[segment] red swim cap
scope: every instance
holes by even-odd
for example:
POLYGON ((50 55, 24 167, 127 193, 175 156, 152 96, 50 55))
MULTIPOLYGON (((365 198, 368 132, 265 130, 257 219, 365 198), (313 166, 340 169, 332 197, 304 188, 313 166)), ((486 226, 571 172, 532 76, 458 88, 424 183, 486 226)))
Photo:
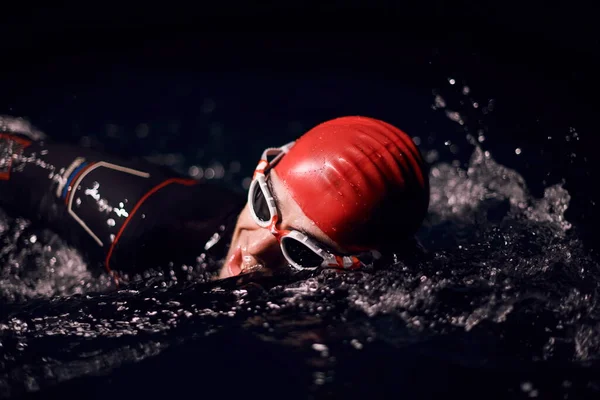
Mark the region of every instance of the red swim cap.
POLYGON ((406 237, 415 233, 426 214, 429 202, 429 182, 419 150, 408 135, 388 123, 368 117, 351 116, 338 118, 322 123, 304 134, 274 168, 280 178, 302 210, 326 235, 342 247, 351 252, 392 247, 406 237))

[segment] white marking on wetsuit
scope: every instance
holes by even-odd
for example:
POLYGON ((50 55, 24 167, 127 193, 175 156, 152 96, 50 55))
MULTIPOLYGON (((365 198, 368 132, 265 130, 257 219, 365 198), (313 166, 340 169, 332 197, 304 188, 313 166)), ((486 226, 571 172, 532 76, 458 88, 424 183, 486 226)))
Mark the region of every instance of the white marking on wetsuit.
MULTIPOLYGON (((84 171, 71 186, 73 191, 78 187, 83 179, 92 171, 98 168, 103 167, 127 173, 149 179, 150 175, 149 173, 128 168, 102 161, 94 164, 84 171)), ((68 202, 67 209, 69 213, 92 237, 102 248, 104 243, 100 239, 72 209, 72 205, 75 194, 73 193, 70 197, 68 202)))
POLYGON ((58 198, 60 198, 62 194, 63 189, 67 182, 69 177, 74 170, 85 161, 85 158, 79 157, 77 157, 69 166, 58 182, 59 182, 56 192, 57 199, 58 198))

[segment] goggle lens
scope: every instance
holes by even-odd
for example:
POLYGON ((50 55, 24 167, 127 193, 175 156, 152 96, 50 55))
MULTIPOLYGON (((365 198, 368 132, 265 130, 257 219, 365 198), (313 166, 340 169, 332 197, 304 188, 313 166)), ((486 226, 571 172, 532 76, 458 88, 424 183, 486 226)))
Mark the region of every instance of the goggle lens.
POLYGON ((253 190, 251 206, 253 209, 254 213, 261 223, 265 223, 269 222, 271 218, 270 212, 268 207, 267 200, 259 184, 253 185, 253 190))
POLYGON ((310 269, 319 267, 323 262, 323 258, 317 254, 311 249, 302 243, 293 238, 288 237, 284 237, 281 243, 289 260, 301 267, 310 269))

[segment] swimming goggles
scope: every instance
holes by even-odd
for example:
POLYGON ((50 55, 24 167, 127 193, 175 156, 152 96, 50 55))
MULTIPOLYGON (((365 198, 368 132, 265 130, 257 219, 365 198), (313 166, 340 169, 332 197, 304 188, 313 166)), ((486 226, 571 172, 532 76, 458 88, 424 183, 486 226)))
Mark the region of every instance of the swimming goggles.
POLYGON ((353 270, 372 264, 380 254, 374 251, 362 253, 358 255, 337 255, 316 240, 297 230, 282 230, 278 228, 279 214, 275 200, 267 183, 267 175, 269 171, 293 146, 295 142, 291 142, 279 148, 267 148, 263 153, 261 159, 256 168, 248 191, 248 201, 250 212, 255 222, 261 227, 268 229, 277 239, 280 244, 282 253, 290 265, 297 270, 312 270, 322 267, 329 267, 353 270), (273 157, 270 162, 268 157, 273 157))

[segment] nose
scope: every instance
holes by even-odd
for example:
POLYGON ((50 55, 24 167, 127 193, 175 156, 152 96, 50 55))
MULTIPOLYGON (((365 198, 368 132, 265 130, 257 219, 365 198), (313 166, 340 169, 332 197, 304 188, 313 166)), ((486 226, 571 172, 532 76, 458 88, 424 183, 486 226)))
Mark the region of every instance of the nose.
POLYGON ((267 229, 261 229, 254 231, 248 242, 247 253, 265 265, 263 267, 274 268, 279 266, 286 260, 281 252, 280 245, 276 237, 267 229))

